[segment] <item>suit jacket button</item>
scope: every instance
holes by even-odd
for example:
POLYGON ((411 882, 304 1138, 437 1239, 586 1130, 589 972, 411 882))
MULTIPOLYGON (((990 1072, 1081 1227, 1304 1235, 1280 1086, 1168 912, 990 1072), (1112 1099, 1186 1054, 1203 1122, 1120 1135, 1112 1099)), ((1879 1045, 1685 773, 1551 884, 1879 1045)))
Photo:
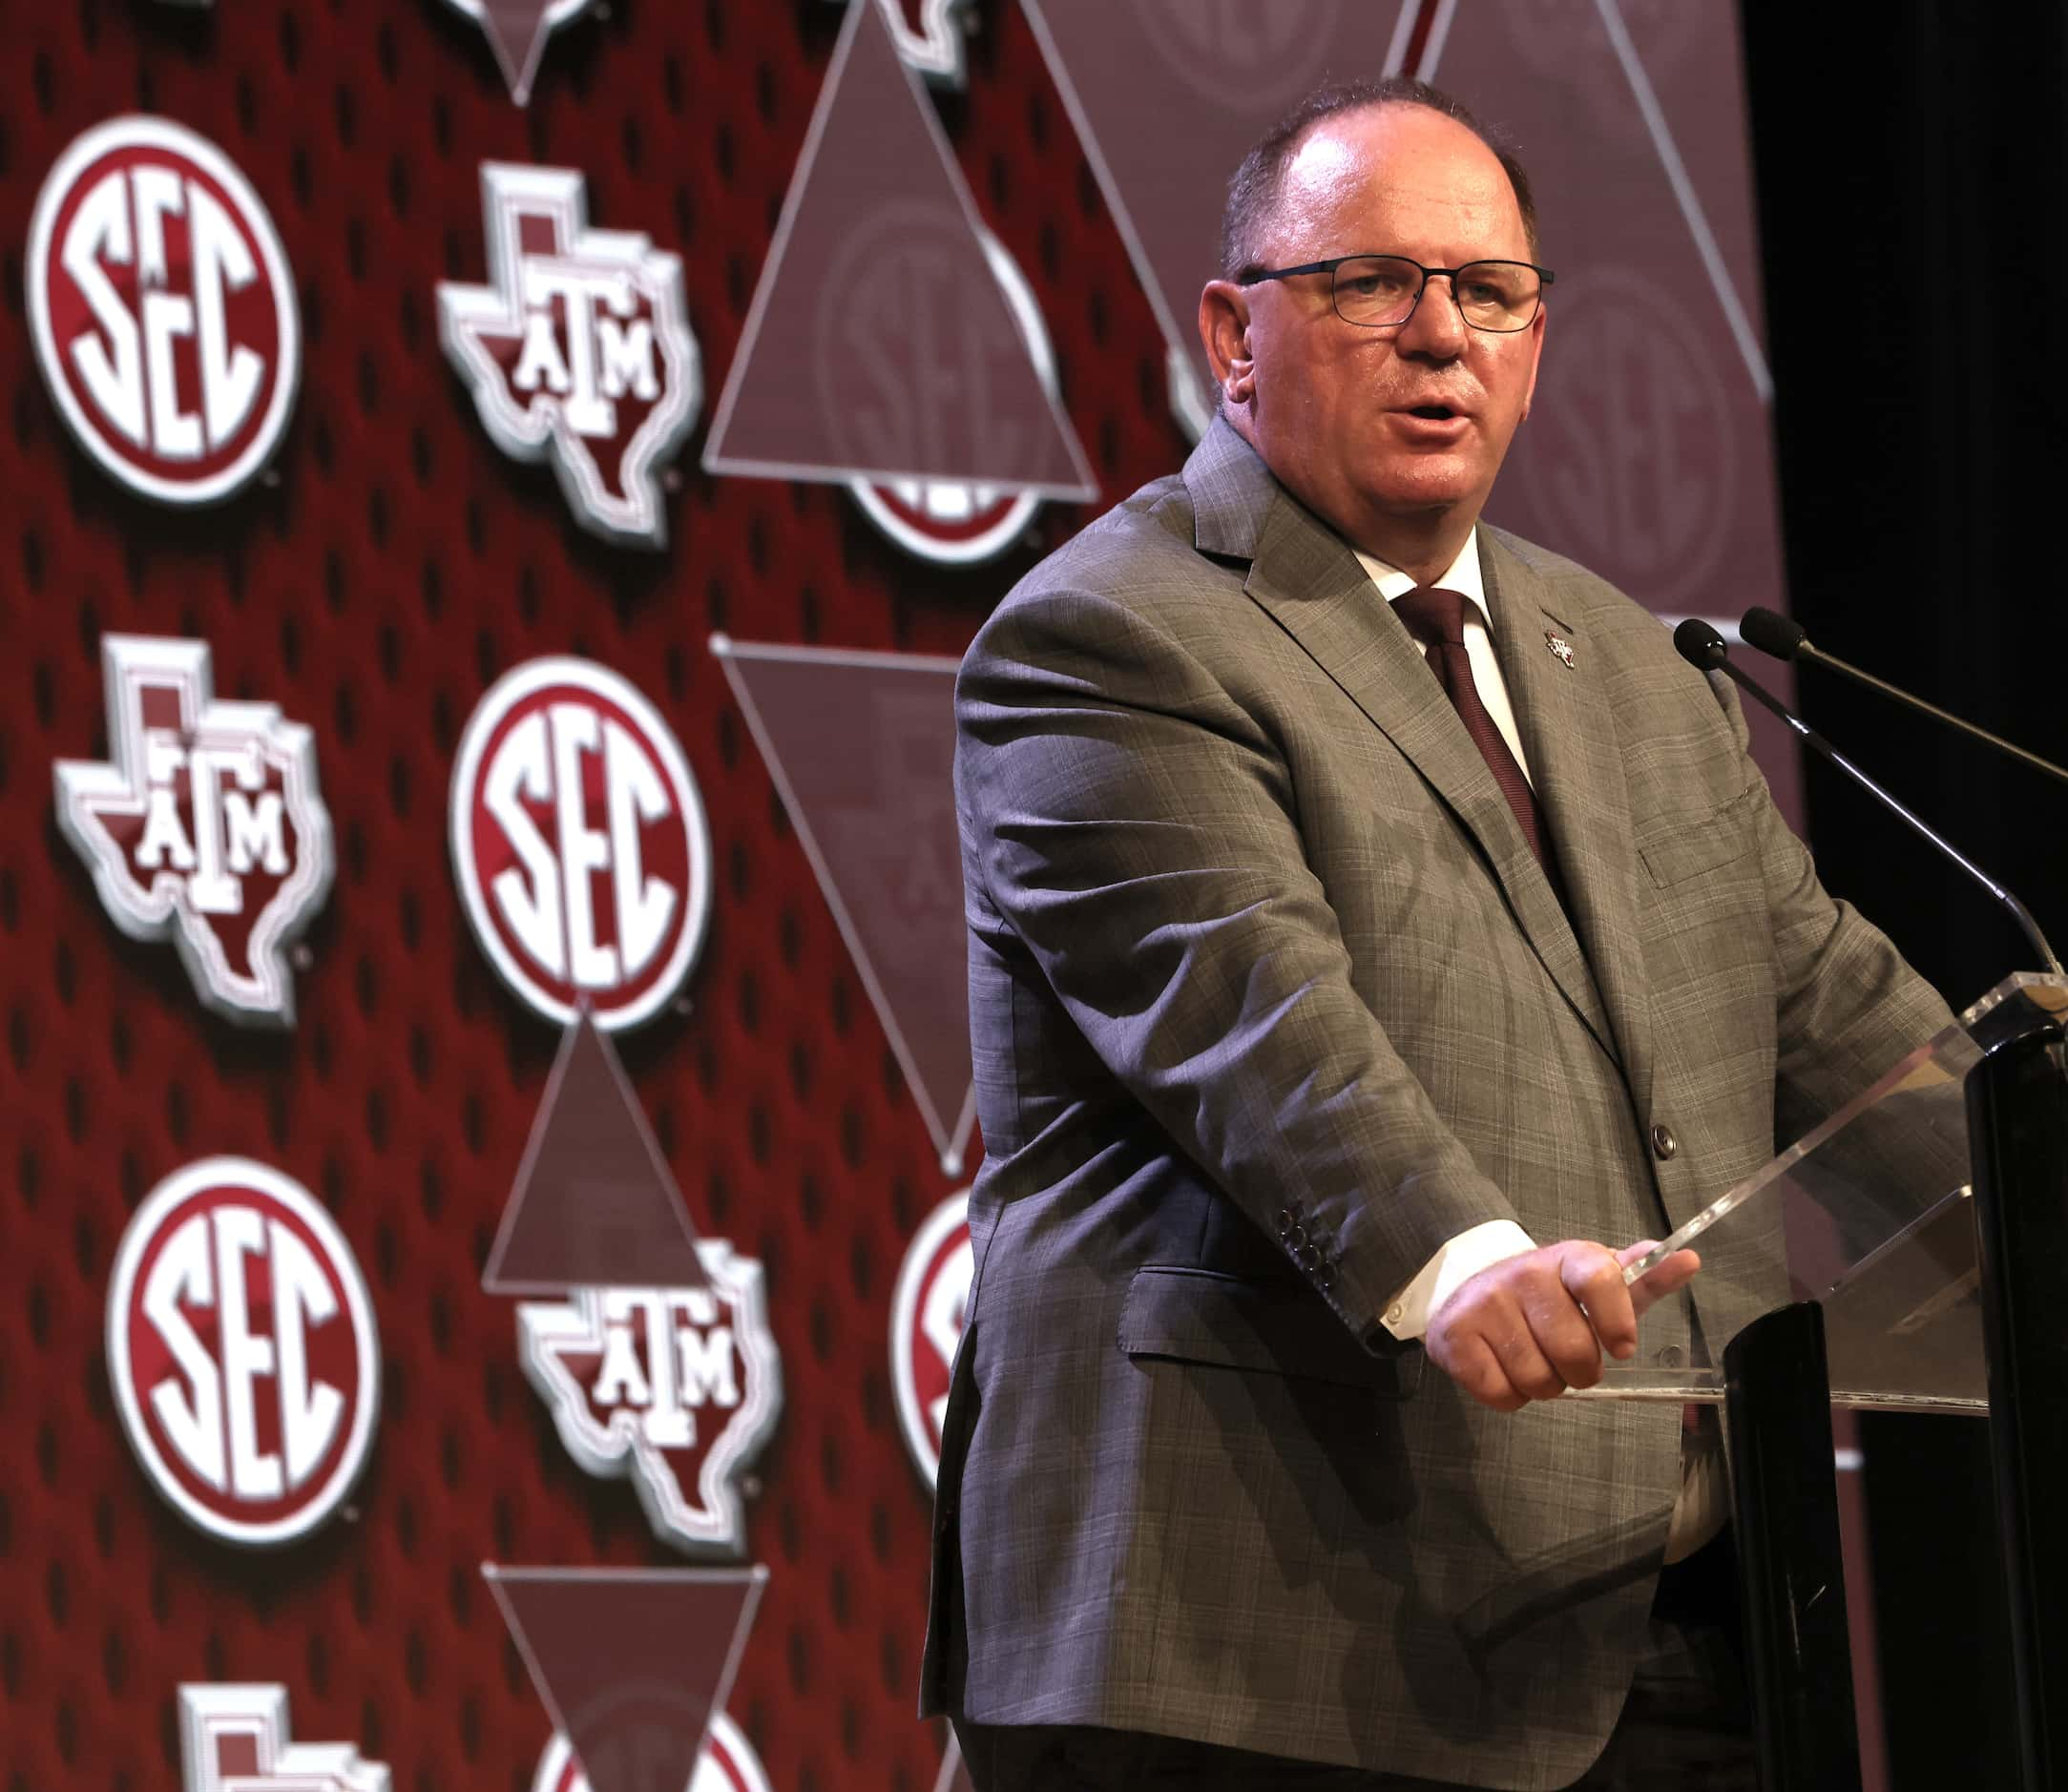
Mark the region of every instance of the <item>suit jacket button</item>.
POLYGON ((1668 1344, 1656 1351, 1654 1360, 1657 1366, 1665 1369, 1677 1369, 1684 1365, 1685 1354, 1682 1347, 1676 1344, 1668 1344))
POLYGON ((1656 1156, 1661 1161, 1673 1158, 1678 1153, 1678 1141, 1672 1131, 1663 1124, 1655 1124, 1651 1130, 1651 1142, 1656 1156))

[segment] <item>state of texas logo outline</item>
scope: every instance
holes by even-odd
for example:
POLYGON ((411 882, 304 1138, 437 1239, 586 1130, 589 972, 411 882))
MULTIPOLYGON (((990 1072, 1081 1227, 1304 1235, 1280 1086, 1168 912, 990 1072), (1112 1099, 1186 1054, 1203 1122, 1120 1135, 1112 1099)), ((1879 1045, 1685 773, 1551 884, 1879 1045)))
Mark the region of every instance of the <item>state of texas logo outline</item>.
POLYGON ((331 824, 319 789, 313 732, 270 702, 219 700, 215 697, 211 647, 199 641, 108 634, 101 641, 110 757, 105 761, 58 761, 52 771, 58 828, 85 863, 107 914, 127 936, 148 943, 171 939, 198 996, 210 1010, 240 1024, 292 1027, 296 999, 287 950, 315 919, 335 875, 331 824), (296 835, 295 863, 250 927, 246 954, 249 975, 233 967, 219 934, 194 904, 187 877, 176 866, 162 866, 142 888, 104 818, 141 816, 150 802, 141 691, 149 684, 177 690, 183 747, 226 750, 253 744, 281 774, 283 804, 296 835))

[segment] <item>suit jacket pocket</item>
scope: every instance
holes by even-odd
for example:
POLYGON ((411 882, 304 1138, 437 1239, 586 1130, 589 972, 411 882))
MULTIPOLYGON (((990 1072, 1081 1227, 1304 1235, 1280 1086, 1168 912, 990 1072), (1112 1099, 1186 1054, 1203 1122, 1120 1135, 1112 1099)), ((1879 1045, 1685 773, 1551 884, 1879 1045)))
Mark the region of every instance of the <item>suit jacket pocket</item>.
POLYGON ((1660 821, 1640 827, 1637 839, 1638 849, 1656 886, 1670 887, 1715 870, 1745 854, 1753 843, 1744 822, 1759 792, 1755 785, 1703 817, 1693 820, 1660 821))
POLYGON ((1135 1272, 1122 1306, 1118 1345, 1125 1354, 1264 1372, 1362 1388, 1384 1398, 1406 1399, 1417 1387, 1426 1358, 1418 1350, 1382 1358, 1363 1348, 1332 1312, 1299 1282, 1266 1283, 1189 1266, 1149 1264, 1135 1272))

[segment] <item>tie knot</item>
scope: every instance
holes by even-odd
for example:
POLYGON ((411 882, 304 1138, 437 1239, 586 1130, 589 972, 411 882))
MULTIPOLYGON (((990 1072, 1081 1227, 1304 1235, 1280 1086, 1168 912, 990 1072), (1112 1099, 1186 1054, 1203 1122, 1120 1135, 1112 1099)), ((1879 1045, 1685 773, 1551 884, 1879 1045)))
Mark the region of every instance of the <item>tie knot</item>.
POLYGON ((1463 628, 1466 598, 1459 593, 1443 588, 1418 587, 1393 600, 1392 609, 1411 634, 1426 645, 1464 645, 1463 628))

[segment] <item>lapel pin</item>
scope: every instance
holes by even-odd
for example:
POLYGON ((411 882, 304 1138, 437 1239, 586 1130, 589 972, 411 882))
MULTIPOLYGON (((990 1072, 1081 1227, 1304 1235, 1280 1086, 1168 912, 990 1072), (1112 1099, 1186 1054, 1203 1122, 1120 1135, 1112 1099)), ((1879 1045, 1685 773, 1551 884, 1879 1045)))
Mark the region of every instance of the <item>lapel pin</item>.
POLYGON ((1569 670, 1576 664, 1573 652, 1569 644, 1560 635, 1546 629, 1544 637, 1548 648, 1569 670))

